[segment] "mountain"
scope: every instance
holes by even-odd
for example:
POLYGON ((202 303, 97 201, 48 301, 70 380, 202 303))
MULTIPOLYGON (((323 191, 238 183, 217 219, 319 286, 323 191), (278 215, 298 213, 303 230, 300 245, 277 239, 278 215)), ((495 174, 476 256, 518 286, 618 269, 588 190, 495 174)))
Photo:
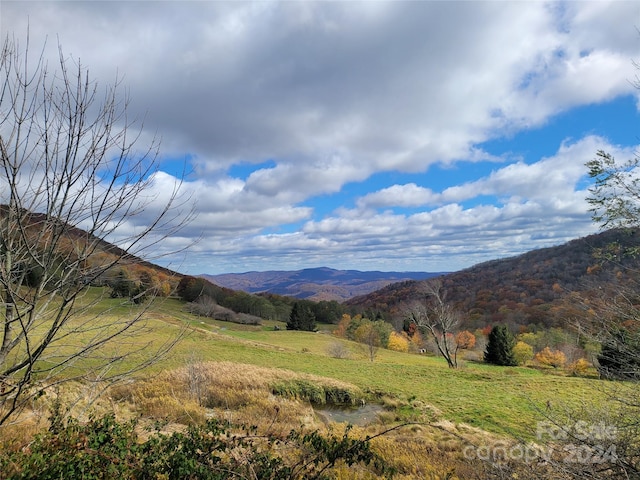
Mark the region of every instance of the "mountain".
MULTIPOLYGON (((482 263, 467 269, 447 274, 441 278, 447 294, 447 298, 465 317, 466 328, 473 329, 506 322, 515 331, 521 326, 531 329, 565 326, 568 322, 581 318, 580 302, 573 298, 577 292, 582 298, 599 295, 603 292, 615 292, 621 285, 628 286, 640 284, 640 231, 612 230, 574 240, 559 246, 534 250, 518 256, 482 263), (630 256, 624 252, 634 252, 630 256)), ((400 318, 407 303, 421 297, 419 281, 406 281, 392 284, 374 292, 347 300, 344 305, 360 311, 381 311, 388 318, 400 318)))
POLYGON ((441 275, 443 273, 431 272, 390 272, 347 270, 339 270, 323 267, 291 271, 272 271, 237 273, 214 275, 203 274, 199 276, 220 286, 236 290, 240 290, 250 293, 270 293, 317 301, 326 300, 332 300, 343 301, 352 297, 369 293, 382 288, 392 283, 410 280, 421 280, 441 275))
MULTIPOLYGON (((34 239, 39 237, 48 239, 50 234, 44 234, 48 230, 55 229, 56 233, 60 238, 56 240, 58 247, 54 254, 58 257, 59 262, 78 261, 78 252, 85 256, 82 261, 85 269, 95 263, 99 265, 107 265, 117 259, 117 264, 108 272, 103 273, 107 276, 115 271, 126 270, 137 270, 134 276, 138 277, 143 272, 164 277, 170 277, 178 280, 183 277, 183 274, 142 259, 95 235, 62 220, 44 214, 23 209, 20 213, 20 225, 29 233, 29 237, 34 239)), ((34 252, 27 249, 24 258, 14 256, 14 263, 28 262, 34 252)), ((0 218, 6 218, 9 206, 0 203, 0 218)), ((45 247, 41 245, 35 244, 30 246, 37 251, 45 247)), ((43 255, 47 254, 39 252, 43 255)))

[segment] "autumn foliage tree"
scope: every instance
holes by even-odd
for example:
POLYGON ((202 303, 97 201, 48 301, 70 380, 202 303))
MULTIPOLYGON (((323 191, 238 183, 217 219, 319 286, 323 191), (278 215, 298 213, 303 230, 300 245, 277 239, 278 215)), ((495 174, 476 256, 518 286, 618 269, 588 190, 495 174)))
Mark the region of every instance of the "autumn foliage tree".
POLYGON ((560 368, 564 366, 566 362, 566 356, 562 351, 558 350, 552 350, 548 347, 546 347, 538 353, 534 357, 536 361, 542 365, 549 366, 556 368, 560 368))
POLYGON ((473 349, 476 343, 476 338, 474 334, 466 330, 459 332, 455 335, 455 340, 457 348, 466 350, 467 349, 473 349))
POLYGON ((523 341, 518 341, 515 345, 513 349, 513 353, 515 361, 519 365, 525 365, 526 363, 534 358, 534 354, 533 347, 527 343, 523 341))
POLYGON ((401 352, 408 352, 410 343, 409 339, 406 334, 400 333, 394 331, 390 334, 387 347, 388 349, 401 352))
POLYGON ((366 346, 370 362, 373 362, 379 349, 383 344, 380 333, 374 326, 373 322, 368 321, 361 324, 355 331, 355 339, 360 343, 366 346))

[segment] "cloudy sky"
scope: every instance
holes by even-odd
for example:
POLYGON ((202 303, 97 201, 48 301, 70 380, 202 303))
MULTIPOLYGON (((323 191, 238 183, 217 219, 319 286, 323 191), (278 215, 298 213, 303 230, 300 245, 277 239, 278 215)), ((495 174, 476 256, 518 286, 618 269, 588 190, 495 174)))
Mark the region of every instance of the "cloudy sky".
POLYGON ((185 1, 37 2, 0 1, 0 31, 24 39, 28 27, 32 46, 47 42, 46 54, 54 61, 58 42, 67 56, 80 60, 99 83, 107 84, 120 75, 131 99, 130 115, 144 119, 145 134, 162 137, 160 168, 151 187, 160 193, 187 168, 184 188, 191 196, 198 214, 193 222, 159 248, 169 251, 198 240, 185 255, 166 257, 161 262, 184 273, 218 273, 325 266, 342 269, 412 271, 455 271, 478 263, 564 242, 595 232, 588 213, 586 163, 602 148, 620 159, 630 158, 640 145, 639 91, 633 86, 639 72, 633 63, 640 60, 640 2, 444 1, 257 2, 185 1))

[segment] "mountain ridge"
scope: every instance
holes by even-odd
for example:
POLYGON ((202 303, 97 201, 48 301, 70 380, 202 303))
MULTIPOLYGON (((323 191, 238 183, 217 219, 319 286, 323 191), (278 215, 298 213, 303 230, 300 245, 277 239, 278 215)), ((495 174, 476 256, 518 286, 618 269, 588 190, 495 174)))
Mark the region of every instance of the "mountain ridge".
MULTIPOLYGON (((506 322, 515 332, 521 327, 530 329, 559 327, 566 327, 568 321, 578 319, 583 315, 572 294, 594 298, 607 292, 614 292, 621 286, 640 285, 640 257, 627 253, 640 250, 640 231, 629 229, 607 231, 572 240, 561 245, 532 250, 516 256, 483 262, 468 268, 442 276, 443 285, 447 293, 447 300, 459 311, 465 313, 465 327, 471 329, 479 328, 506 322)), ((347 300, 344 305, 363 311, 383 311, 388 318, 401 318, 403 309, 407 303, 422 296, 420 282, 408 281, 391 284, 379 290, 347 300)))
POLYGON ((269 293, 316 301, 329 300, 342 301, 372 292, 393 283, 411 280, 424 280, 447 272, 396 272, 345 270, 340 270, 327 267, 317 267, 289 271, 285 270, 254 271, 213 275, 203 273, 199 276, 220 286, 253 294, 262 293, 269 293))

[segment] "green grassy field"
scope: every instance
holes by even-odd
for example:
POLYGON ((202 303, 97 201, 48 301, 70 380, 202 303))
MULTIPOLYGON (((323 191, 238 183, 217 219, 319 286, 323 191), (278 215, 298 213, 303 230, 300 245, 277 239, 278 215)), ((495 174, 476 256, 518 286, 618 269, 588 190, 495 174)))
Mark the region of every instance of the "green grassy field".
MULTIPOLYGON (((90 288, 80 303, 91 306, 66 326, 71 332, 77 325, 99 328, 139 316, 144 320, 132 336, 118 337, 91 356, 70 364, 68 369, 55 374, 81 378, 103 359, 133 350, 134 356, 121 355, 123 363, 109 367, 116 373, 128 372, 164 345, 178 340, 170 351, 145 370, 137 371, 131 380, 117 384, 93 402, 86 393, 102 393, 103 378, 96 384, 79 381, 66 383, 64 389, 39 397, 18 428, 6 429, 0 443, 20 447, 31 443, 35 434, 47 428, 47 411, 57 402, 73 416, 86 420, 88 415, 113 414, 124 420, 139 419, 143 431, 154 425, 174 432, 210 418, 232 422, 285 438, 294 429, 308 429, 328 433, 347 426, 330 424, 308 404, 309 400, 358 403, 362 398, 385 407, 375 423, 355 427, 354 435, 372 436, 375 450, 401 473, 400 478, 480 478, 492 468, 491 463, 463 456, 467 447, 512 444, 537 440, 537 423, 548 416, 562 421, 564 411, 580 412, 580 419, 593 419, 594 425, 605 418, 588 414, 611 404, 605 388, 618 383, 570 376, 559 370, 518 367, 498 367, 462 359, 459 369, 450 369, 442 358, 379 349, 373 363, 365 346, 332 336, 333 325, 319 325, 320 332, 287 331, 282 323, 266 321, 260 326, 241 325, 190 315, 178 299, 157 299, 148 309, 121 299, 110 299, 102 289, 90 288), (338 341, 349 358, 335 358, 332 354, 338 341)), ((548 478, 530 470, 529 464, 514 462, 510 467, 518 478, 548 478)), ((70 342, 61 342, 54 358, 66 358, 75 346, 70 342)), ((359 475, 346 465, 337 478, 379 478, 359 475)), ((94 330, 82 329, 76 347, 94 330)))
POLYGON ((273 323, 260 326, 248 326, 193 317, 183 311, 181 302, 169 299, 149 312, 149 317, 170 323, 158 322, 154 335, 163 336, 176 331, 180 322, 187 322, 188 328, 180 342, 162 362, 154 366, 154 370, 180 367, 195 359, 200 360, 228 361, 318 375, 352 383, 368 393, 373 398, 383 396, 396 399, 407 419, 418 418, 421 410, 438 412, 440 418, 473 426, 490 432, 528 439, 535 437, 536 422, 542 419, 548 402, 556 408, 598 405, 604 397, 601 380, 564 376, 530 368, 518 367, 499 367, 468 361, 458 370, 449 369, 443 359, 422 355, 402 353, 381 349, 372 363, 360 345, 334 337, 328 331, 316 333, 280 330, 274 330, 273 323), (352 353, 349 359, 332 358, 327 352, 329 346, 338 341, 343 342, 352 353))

